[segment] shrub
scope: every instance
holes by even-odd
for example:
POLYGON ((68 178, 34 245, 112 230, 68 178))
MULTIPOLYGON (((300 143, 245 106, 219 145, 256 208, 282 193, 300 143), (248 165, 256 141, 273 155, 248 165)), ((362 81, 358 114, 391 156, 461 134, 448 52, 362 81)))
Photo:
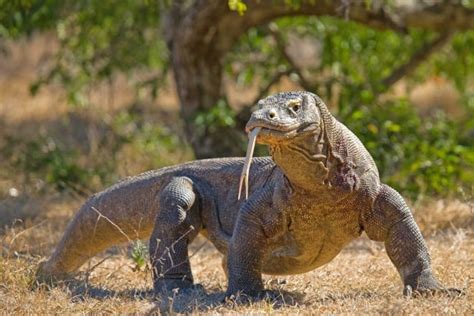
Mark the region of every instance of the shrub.
POLYGON ((464 192, 472 187, 474 175, 472 168, 474 164, 474 149, 468 136, 474 126, 474 118, 468 118, 460 122, 450 119, 441 112, 432 117, 420 117, 413 106, 403 99, 399 99, 377 107, 362 107, 354 111, 345 121, 349 128, 357 134, 375 159, 383 181, 413 197, 423 194, 432 194, 444 196, 464 192))

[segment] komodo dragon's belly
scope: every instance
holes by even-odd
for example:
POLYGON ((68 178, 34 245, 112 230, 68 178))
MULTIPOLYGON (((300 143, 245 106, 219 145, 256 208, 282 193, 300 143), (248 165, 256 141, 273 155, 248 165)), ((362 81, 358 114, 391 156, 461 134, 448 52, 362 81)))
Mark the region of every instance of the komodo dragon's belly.
POLYGON ((274 274, 279 275, 303 273, 312 270, 325 264, 332 260, 342 249, 346 245, 352 240, 360 236, 361 232, 361 228, 358 222, 358 211, 349 207, 336 207, 333 205, 321 206, 316 209, 309 206, 293 206, 286 210, 288 225, 288 230, 273 242, 271 248, 264 261, 263 270, 264 274, 274 274))

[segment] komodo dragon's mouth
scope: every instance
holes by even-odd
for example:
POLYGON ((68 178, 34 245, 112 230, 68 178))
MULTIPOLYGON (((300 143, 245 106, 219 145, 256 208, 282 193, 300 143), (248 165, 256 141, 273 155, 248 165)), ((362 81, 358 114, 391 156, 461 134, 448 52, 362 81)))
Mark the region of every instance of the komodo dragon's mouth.
POLYGON ((284 135, 284 134, 289 133, 299 128, 299 124, 295 123, 287 124, 282 124, 280 121, 277 125, 277 123, 271 123, 264 119, 251 119, 247 124, 245 130, 248 134, 249 133, 254 129, 258 127, 269 133, 272 133, 284 135))
POLYGON ((267 138, 267 142, 271 138, 280 140, 278 141, 283 141, 291 139, 300 133, 303 134, 314 130, 315 124, 310 124, 303 127, 294 124, 270 126, 267 124, 261 124, 261 122, 255 120, 249 122, 246 127, 246 131, 249 139, 248 143, 246 156, 239 182, 238 199, 240 201, 243 186, 245 185, 245 199, 248 199, 249 181, 249 175, 250 167, 253 156, 255 146, 259 135, 264 138, 267 138))
POLYGON ((253 124, 248 123, 246 127, 246 131, 248 134, 249 139, 248 143, 246 156, 239 182, 238 200, 240 200, 243 186, 245 185, 245 199, 248 200, 249 180, 249 175, 250 167, 258 134, 262 132, 274 135, 277 134, 281 137, 285 138, 293 136, 297 133, 297 128, 295 128, 295 125, 277 126, 263 126, 257 122, 252 122, 253 124))

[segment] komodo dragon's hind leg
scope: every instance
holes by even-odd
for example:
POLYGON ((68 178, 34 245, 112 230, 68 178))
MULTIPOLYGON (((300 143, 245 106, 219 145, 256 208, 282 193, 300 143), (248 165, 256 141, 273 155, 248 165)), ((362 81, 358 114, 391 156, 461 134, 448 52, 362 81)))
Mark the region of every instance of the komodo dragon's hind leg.
POLYGON ((199 231, 201 224, 199 212, 199 199, 196 195, 191 179, 184 177, 178 177, 172 179, 168 185, 160 192, 159 201, 159 210, 155 222, 154 229, 151 236, 149 249, 151 262, 153 270, 154 284, 154 289, 156 294, 160 294, 176 288, 182 289, 192 287, 193 285, 193 279, 188 254, 188 245, 192 241, 199 231))

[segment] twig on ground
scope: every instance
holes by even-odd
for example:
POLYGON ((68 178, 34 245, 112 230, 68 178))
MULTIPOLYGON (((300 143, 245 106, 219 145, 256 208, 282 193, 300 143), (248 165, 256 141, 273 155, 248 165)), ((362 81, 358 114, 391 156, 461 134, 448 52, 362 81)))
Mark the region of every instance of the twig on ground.
MULTIPOLYGON (((109 223, 115 227, 122 235, 126 237, 126 238, 129 242, 133 242, 133 241, 120 227, 106 216, 104 215, 94 207, 92 205, 91 209, 95 211, 99 216, 97 220, 97 222, 102 218, 106 219, 109 223)), ((95 232, 95 230, 96 226, 94 229, 94 234, 95 232)), ((96 224, 97 226, 97 223, 96 224)))

